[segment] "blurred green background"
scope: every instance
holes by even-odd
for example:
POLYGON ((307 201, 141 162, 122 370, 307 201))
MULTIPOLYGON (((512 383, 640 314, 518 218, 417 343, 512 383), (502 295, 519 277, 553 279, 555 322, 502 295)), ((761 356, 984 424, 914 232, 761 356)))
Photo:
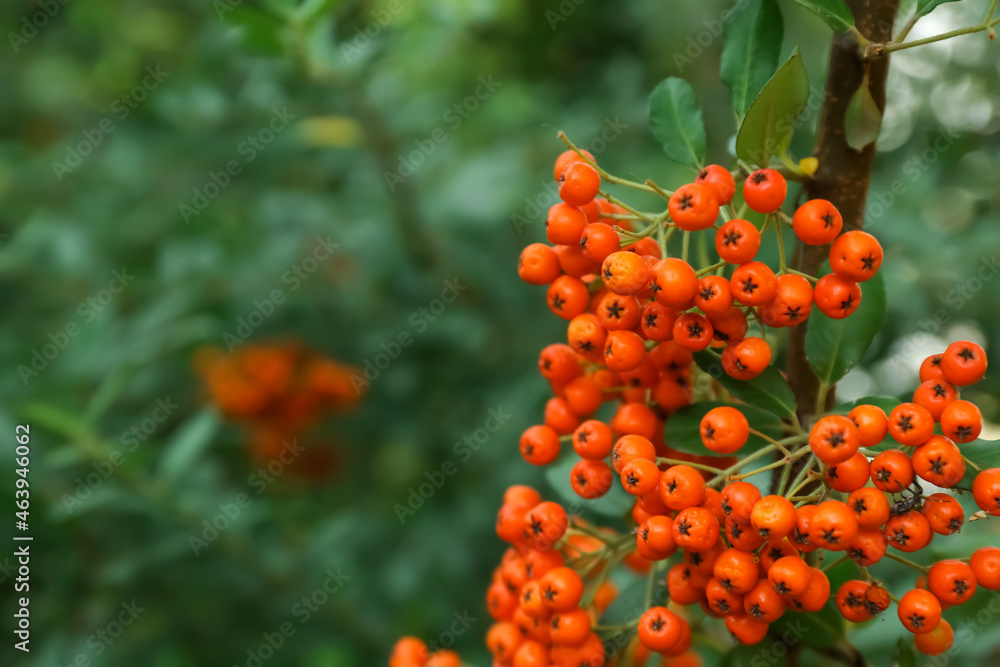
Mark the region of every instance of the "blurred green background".
MULTIPOLYGON (((540 419, 548 388, 534 369, 538 349, 564 336, 564 324, 547 313, 542 291, 519 282, 514 266, 521 246, 544 239, 543 213, 555 199, 550 164, 563 147, 554 136, 562 128, 612 172, 673 185, 692 175, 667 161, 648 131, 645 97, 665 75, 691 80, 707 116, 710 159, 727 164, 735 127, 728 92, 718 79, 720 18, 731 3, 607 3, 589 0, 266 1, 166 1, 4 2, 0 155, 0 290, 3 312, 0 429, 13 450, 15 424, 31 424, 32 653, 12 651, 13 547, 0 550, 4 628, 2 665, 248 665, 290 627, 270 663, 310 667, 383 664, 392 641, 403 632, 454 645, 475 665, 490 664, 480 642, 489 623, 482 597, 503 548, 492 527, 502 488, 513 482, 548 483, 517 456, 517 436, 540 419), (294 338, 348 364, 381 363, 358 411, 326 421, 311 437, 336 455, 337 465, 314 476, 280 475, 258 493, 241 429, 215 415, 191 360, 200 346, 226 347, 229 334, 257 342, 294 338), (251 500, 197 556, 189 541, 242 497, 251 500), (121 457, 79 503, 66 502, 115 452, 121 457), (326 260, 308 263, 321 240, 334 249, 326 260), (482 439, 492 410, 508 416, 482 439), (427 500, 410 497, 441 477, 427 500), (455 302, 436 302, 451 283, 455 302), (136 426, 143 435, 134 446, 126 434, 136 426)), ((841 388, 842 397, 912 392, 920 359, 962 336, 1000 350, 1000 112, 1000 56, 980 34, 895 56, 869 214, 870 229, 885 246, 891 312, 865 371, 852 372, 841 388)), ((829 31, 816 17, 788 2, 784 54, 801 44, 817 96, 821 95, 829 31)), ((939 8, 912 33, 918 37, 978 22, 987 3, 968 1, 939 8)), ((967 393, 994 423, 1000 414, 996 373, 967 393)), ((875 621, 858 639, 875 660, 898 624, 875 621)), ((961 655, 982 657, 1000 642, 997 623, 961 655)), ((996 529, 981 522, 955 543, 996 543, 996 529)), ((815 113, 794 140, 796 158, 811 152, 815 113)), ((0 474, 4 507, 13 507, 12 454, 0 474)))

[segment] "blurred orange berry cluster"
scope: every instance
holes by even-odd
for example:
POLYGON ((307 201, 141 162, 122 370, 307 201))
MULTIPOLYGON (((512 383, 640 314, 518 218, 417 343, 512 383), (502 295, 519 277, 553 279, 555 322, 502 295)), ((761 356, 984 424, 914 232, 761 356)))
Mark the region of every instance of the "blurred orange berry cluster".
POLYGON ((342 413, 356 407, 364 394, 353 386, 350 379, 357 369, 329 358, 297 341, 292 340, 267 343, 247 343, 231 353, 217 347, 203 347, 197 351, 194 361, 195 370, 201 376, 209 401, 228 419, 246 426, 249 434, 248 445, 254 458, 265 461, 273 459, 298 437, 332 414, 342 413))

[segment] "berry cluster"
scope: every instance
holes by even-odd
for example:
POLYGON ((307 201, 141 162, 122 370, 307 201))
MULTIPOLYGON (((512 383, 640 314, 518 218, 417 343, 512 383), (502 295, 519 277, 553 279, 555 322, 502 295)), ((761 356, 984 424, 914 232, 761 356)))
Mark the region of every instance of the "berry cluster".
MULTIPOLYGON (((554 170, 563 202, 549 209, 546 245, 534 242, 522 251, 517 272, 528 284, 547 285, 549 310, 568 321, 567 341, 543 348, 537 366, 555 394, 545 406, 544 423, 529 427, 520 437, 520 453, 527 462, 543 467, 556 461, 567 443, 579 458, 570 472, 572 489, 585 502, 603 497, 617 484, 634 499, 627 532, 596 527, 525 485, 508 488, 497 516, 496 532, 509 546, 493 576, 486 603, 494 622, 485 638, 496 667, 638 667, 658 653, 662 665, 700 665, 684 607, 697 605, 744 645, 760 643, 785 611, 815 613, 832 606, 854 624, 873 618, 897 602, 899 617, 922 652, 936 656, 950 647, 954 637, 941 611, 970 599, 977 586, 1000 591, 1000 548, 982 548, 966 560, 944 560, 926 568, 897 554, 924 549, 936 535, 953 535, 965 523, 964 509, 954 495, 970 489, 981 511, 969 520, 1000 514, 1000 469, 980 470, 958 447, 977 439, 983 427, 980 410, 958 392, 986 374, 986 352, 973 342, 961 341, 923 362, 912 402, 875 405, 870 401, 816 415, 804 429, 797 415, 781 422, 782 436, 770 435, 751 426, 752 411, 694 363, 696 352, 714 355, 730 378, 748 382, 764 371, 772 359, 766 329, 794 326, 808 319, 814 304, 827 318, 847 318, 859 307, 861 286, 881 268, 882 247, 861 230, 844 232, 840 213, 827 200, 808 200, 790 218, 781 211, 788 187, 780 172, 744 166, 743 205, 765 217, 759 228, 732 205, 737 190, 733 173, 715 164, 703 169, 694 182, 669 192, 652 183, 625 182, 600 169, 588 153, 574 149, 560 155, 554 170), (695 418, 706 454, 677 451, 664 438, 666 424, 678 411, 705 397, 726 399, 695 418), (602 618, 618 594, 608 575, 621 564, 648 577, 646 601, 623 620, 602 618), (787 267, 781 226, 790 225, 801 244, 829 245, 830 273, 818 279, 787 267), (885 558, 916 568, 924 575, 902 598, 895 598, 867 569, 885 558), (600 191, 604 180, 644 188, 669 200, 666 211, 645 214, 600 191), (714 228, 718 261, 688 262, 691 233, 714 228), (756 259, 763 230, 777 228, 778 270, 756 259), (825 570, 843 561, 854 562, 859 576, 833 590, 825 570), (681 257, 668 256, 668 240, 678 229, 683 233, 681 257), (769 495, 747 479, 771 472, 769 495), (941 490, 926 496, 918 479, 941 490), (760 328, 761 337, 747 336, 751 320, 760 328)), ((395 650, 391 667, 432 666, 420 641, 405 637, 395 650)))
POLYGON ((819 199, 807 201, 790 218, 780 210, 788 192, 784 176, 772 169, 753 169, 746 178, 741 192, 746 207, 766 216, 762 229, 739 217, 732 203, 736 190, 734 175, 719 165, 709 165, 691 182, 670 193, 649 181, 643 186, 669 199, 667 209, 657 215, 643 213, 612 198, 597 197, 603 177, 619 180, 600 169, 586 151, 568 150, 557 159, 554 172, 563 202, 550 207, 545 225, 549 244, 531 243, 522 251, 518 266, 519 276, 529 284, 548 285, 547 300, 551 311, 569 322, 567 337, 572 352, 584 362, 603 366, 614 373, 648 374, 646 352, 667 341, 692 352, 720 346, 723 369, 735 379, 752 379, 768 366, 772 351, 764 338, 748 336, 749 318, 774 329, 806 322, 814 304, 829 318, 845 318, 858 309, 862 292, 859 283, 874 277, 884 257, 877 239, 862 231, 842 232, 843 218, 830 202, 819 199), (830 245, 830 273, 817 280, 786 266, 781 228, 786 223, 804 244, 830 245), (691 233, 713 229, 717 262, 697 267, 687 260, 691 233), (777 271, 756 258, 762 242, 761 232, 772 224, 776 228, 781 261, 777 271), (679 229, 685 238, 681 257, 667 257, 667 240, 679 229), (634 223, 647 223, 642 231, 632 232, 634 223))
MULTIPOLYGON (((598 529, 577 518, 570 519, 564 507, 552 501, 542 501, 538 492, 527 486, 513 486, 506 491, 496 524, 497 535, 510 544, 487 592, 487 607, 495 622, 487 633, 486 642, 497 664, 515 667, 547 667, 551 665, 571 667, 604 665, 608 646, 598 634, 598 622, 619 593, 606 576, 621 561, 638 574, 650 573, 652 564, 631 534, 619 535, 608 529, 598 529)), ((636 665, 644 664, 652 649, 666 656, 664 665, 700 665, 700 659, 691 652, 692 630, 684 617, 661 606, 646 611, 638 625, 638 640, 632 640, 626 647, 636 665)))
POLYGON ((434 652, 430 652, 425 642, 416 637, 403 637, 396 642, 390 657, 389 667, 462 667, 461 658, 453 651, 445 649, 434 652))
POLYGON ((194 360, 195 370, 202 377, 209 400, 227 418, 244 426, 248 432, 248 447, 254 458, 262 462, 269 462, 280 452, 287 442, 314 425, 325 416, 355 407, 362 397, 352 384, 351 378, 358 370, 321 355, 294 341, 268 344, 247 343, 230 353, 214 347, 199 348, 194 360))

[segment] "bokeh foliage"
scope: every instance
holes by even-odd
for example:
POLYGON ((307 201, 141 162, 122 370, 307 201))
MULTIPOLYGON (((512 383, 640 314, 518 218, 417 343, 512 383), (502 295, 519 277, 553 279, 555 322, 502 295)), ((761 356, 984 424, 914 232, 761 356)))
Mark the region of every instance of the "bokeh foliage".
MULTIPOLYGON (((247 665, 247 654, 288 621, 297 631, 271 662, 312 667, 381 664, 391 641, 402 632, 443 639, 456 613, 478 618, 456 641, 473 664, 488 664, 479 642, 487 624, 482 595, 502 548, 491 527, 501 490, 514 481, 550 485, 515 454, 520 429, 539 421, 547 387, 534 371, 537 350, 564 335, 538 291, 519 282, 513 267, 521 246, 544 237, 541 221, 554 196, 550 172, 562 128, 612 172, 674 184, 690 172, 666 160, 646 121, 646 95, 666 75, 688 79, 705 111, 709 159, 726 163, 735 138, 729 93, 719 80, 721 18, 730 3, 621 3, 506 0, 193 2, 94 1, 4 4, 3 33, 30 34, 24 21, 57 6, 33 36, 4 48, 0 105, 0 292, 4 301, 0 426, 12 442, 15 423, 32 424, 33 651, 29 659, 4 647, 4 664, 65 665, 82 654, 96 665, 247 665), (248 338, 255 341, 294 337, 346 362, 364 366, 407 332, 413 341, 373 380, 359 412, 329 422, 318 436, 344 455, 339 470, 318 485, 284 475, 256 496, 240 430, 224 423, 207 407, 191 362, 196 348, 223 342, 276 289, 286 297, 248 338), (83 503, 69 510, 64 500, 111 450, 128 450, 122 437, 166 398, 178 406, 83 503), (187 539, 242 492, 254 500, 216 541, 195 557, 187 539), (133 599, 146 610, 100 655, 89 638, 133 599), (395 508, 449 460, 457 469, 403 524, 395 508), (303 624, 294 606, 339 568, 350 579, 303 624), (314 251, 318 237, 339 245, 333 256, 297 284, 285 278, 314 251), (511 415, 469 458, 455 445, 485 425, 491 408, 511 415), (19 370, 74 323, 79 331, 35 376, 19 370), (98 311, 87 299, 101 300, 115 270, 134 277, 98 311), (435 314, 446 279, 463 285, 456 301, 435 314), (278 112, 295 117, 264 146, 262 133, 278 112), (53 167, 88 142, 92 148, 69 173, 53 167), (212 198, 210 185, 232 160, 240 169, 212 198), (412 174, 388 183, 384 173, 419 161, 412 174), (208 206, 186 220, 181 204, 193 205, 200 191, 208 206), (161 82, 141 88, 149 67, 166 73, 161 82)), ((890 313, 865 366, 845 379, 840 395, 902 394, 913 388, 919 359, 964 335, 999 350, 1000 57, 979 35, 895 56, 867 225, 883 244, 890 313)), ((786 33, 782 59, 798 44, 819 96, 830 29, 795 4, 784 5, 786 33)), ((913 34, 929 34, 979 21, 981 1, 939 7, 913 34)), ((890 620, 858 631, 856 640, 875 664, 888 664, 890 620)), ((1000 417, 996 373, 970 392, 992 423, 1000 417)), ((995 621, 963 649, 961 660, 988 655, 1000 642, 995 621)), ((982 521, 947 544, 995 543, 996 529, 982 521)), ((797 158, 809 154, 816 115, 814 110, 791 147, 797 158)), ((2 498, 12 506, 12 475, 4 465, 2 498)), ((10 573, 5 570, 4 607, 12 606, 10 573)))

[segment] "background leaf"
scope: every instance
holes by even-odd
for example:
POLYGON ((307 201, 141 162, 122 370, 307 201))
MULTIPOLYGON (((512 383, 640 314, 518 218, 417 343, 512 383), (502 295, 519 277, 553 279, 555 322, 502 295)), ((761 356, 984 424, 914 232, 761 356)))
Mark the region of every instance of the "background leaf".
POLYGON ((800 613, 788 612, 782 618, 782 622, 773 626, 780 636, 788 628, 792 635, 806 646, 817 648, 826 648, 836 645, 846 634, 846 624, 844 618, 837 610, 834 602, 830 601, 817 613, 800 613))
POLYGON ((898 641, 897 648, 896 663, 896 667, 916 667, 916 657, 913 645, 912 640, 907 637, 901 637, 898 641))
POLYGON ((794 394, 776 367, 770 365, 758 376, 750 380, 735 380, 725 373, 719 360, 709 352, 701 352, 694 355, 696 363, 713 377, 734 396, 747 404, 769 411, 782 418, 790 418, 795 415, 796 405, 794 394))
POLYGON ((741 121, 754 99, 774 73, 778 65, 784 32, 783 19, 777 0, 753 0, 752 6, 741 12, 735 20, 725 25, 724 32, 725 45, 721 56, 721 78, 732 93, 734 110, 741 121))
POLYGON ((834 30, 838 32, 846 32, 854 23, 854 18, 849 7, 843 0, 796 0, 797 3, 819 16, 834 30))
MULTIPOLYGON (((700 434, 700 424, 703 417, 711 410, 720 406, 729 406, 739 409, 746 417, 751 427, 777 439, 783 433, 780 419, 773 413, 747 404, 705 401, 700 401, 675 412, 666 422, 664 437, 667 445, 676 450, 698 455, 716 455, 704 446, 700 434)), ((769 444, 766 440, 756 435, 751 434, 743 448, 739 450, 741 454, 751 453, 769 444)))
POLYGON ((701 109, 698 104, 694 91, 690 84, 682 79, 671 77, 661 82, 652 92, 649 99, 649 113, 652 132, 654 137, 663 147, 668 156, 676 162, 698 169, 704 164, 706 152, 705 128, 701 109))
POLYGON ((957 0, 918 0, 916 6, 916 16, 924 16, 932 11, 939 6, 946 3, 959 1, 957 0))
POLYGON ((778 69, 754 100, 747 112, 738 132, 736 143, 736 152, 739 157, 753 164, 765 165, 771 156, 782 153, 790 144, 795 128, 795 119, 800 115, 808 100, 809 92, 808 73, 797 48, 786 62, 778 69))
POLYGON ((806 337, 806 353, 808 361, 819 378, 829 384, 837 382, 852 368, 859 363, 881 327, 885 318, 887 303, 884 279, 878 272, 873 278, 862 284, 862 295, 861 304, 851 316, 838 320, 828 318, 816 309, 810 315, 806 337))
POLYGON ((219 418, 214 411, 205 410, 193 416, 184 424, 180 426, 169 442, 165 446, 165 451, 159 471, 161 476, 168 482, 175 480, 188 469, 190 465, 200 458, 204 451, 216 436, 220 426, 219 418))

